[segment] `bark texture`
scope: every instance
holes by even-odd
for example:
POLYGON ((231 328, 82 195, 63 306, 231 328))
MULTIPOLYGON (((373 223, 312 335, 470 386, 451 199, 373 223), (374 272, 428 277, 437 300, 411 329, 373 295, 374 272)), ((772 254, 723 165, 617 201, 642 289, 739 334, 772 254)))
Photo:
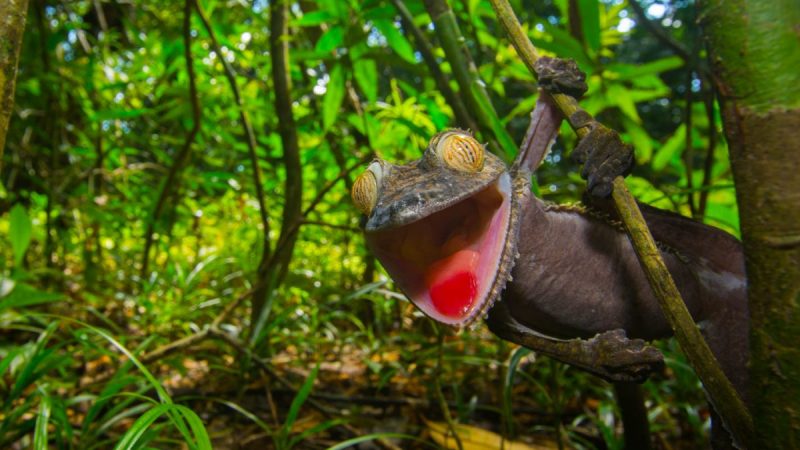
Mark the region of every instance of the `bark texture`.
POLYGON ((15 84, 19 55, 22 42, 28 5, 28 0, 0 0, 0 173, 2 172, 3 162, 3 155, 8 127, 13 108, 14 100, 15 84))
POLYGON ((800 338, 800 138, 800 8, 795 0, 762 1, 758 0, 706 0, 701 18, 709 44, 709 55, 714 66, 739 205, 742 234, 745 250, 751 318, 750 407, 755 422, 756 438, 749 448, 780 449, 800 447, 800 354, 797 343, 800 338))

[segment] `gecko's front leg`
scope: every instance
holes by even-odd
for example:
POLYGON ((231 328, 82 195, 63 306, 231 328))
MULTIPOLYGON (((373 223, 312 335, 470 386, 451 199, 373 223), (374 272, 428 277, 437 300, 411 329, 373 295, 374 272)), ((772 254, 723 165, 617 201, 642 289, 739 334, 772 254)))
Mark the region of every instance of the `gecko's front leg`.
POLYGON ((490 311, 486 322, 492 332, 499 337, 579 368, 611 382, 644 382, 651 373, 661 370, 664 366, 663 355, 656 349, 648 345, 641 339, 628 339, 623 330, 619 329, 600 333, 589 339, 576 339, 562 340, 545 335, 526 327, 515 320, 503 302, 498 302, 490 311))

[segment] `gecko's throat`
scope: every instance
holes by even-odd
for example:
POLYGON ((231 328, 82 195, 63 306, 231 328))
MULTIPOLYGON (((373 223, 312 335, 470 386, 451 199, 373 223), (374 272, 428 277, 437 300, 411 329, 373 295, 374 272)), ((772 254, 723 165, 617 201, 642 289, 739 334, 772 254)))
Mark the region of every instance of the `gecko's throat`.
POLYGON ((500 268, 509 229, 511 210, 511 183, 509 174, 505 173, 487 187, 453 205, 403 226, 366 233, 368 245, 400 288, 418 308, 431 318, 455 326, 465 326, 483 314, 492 303, 499 290, 494 288, 498 274, 506 272, 500 268))

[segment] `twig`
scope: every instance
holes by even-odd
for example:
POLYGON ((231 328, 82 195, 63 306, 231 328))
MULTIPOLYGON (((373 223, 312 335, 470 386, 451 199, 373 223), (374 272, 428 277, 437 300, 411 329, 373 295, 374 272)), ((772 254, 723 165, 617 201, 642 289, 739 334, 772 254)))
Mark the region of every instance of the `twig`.
POLYGON ((214 50, 222 64, 236 104, 239 110, 240 118, 246 138, 247 147, 253 173, 253 180, 255 187, 263 233, 263 254, 269 257, 270 249, 269 233, 270 227, 265 195, 261 179, 262 177, 256 150, 257 144, 255 133, 241 97, 233 68, 223 54, 215 33, 208 18, 198 0, 194 0, 195 8, 209 36, 214 50))
MULTIPOLYGON (((184 350, 201 342, 208 338, 211 330, 217 329, 238 306, 243 301, 252 295, 257 285, 241 295, 228 304, 220 314, 214 319, 210 325, 205 327, 199 331, 170 343, 164 345, 139 357, 139 360, 144 364, 150 364, 174 353, 180 350, 184 350)), ((109 380, 114 374, 113 370, 99 375, 92 380, 93 383, 99 383, 109 380)))
POLYGON ((180 182, 180 174, 201 126, 201 113, 196 83, 196 79, 191 48, 191 9, 193 0, 185 0, 183 24, 183 35, 184 53, 189 83, 189 96, 192 112, 192 118, 193 124, 165 179, 145 233, 145 239, 140 276, 142 280, 146 279, 149 262, 149 254, 153 243, 154 227, 160 216, 167 199, 172 192, 178 189, 180 182))
MULTIPOLYGON (((688 311, 649 231, 639 208, 628 190, 622 177, 614 179, 612 195, 615 205, 628 233, 638 258, 656 297, 681 347, 709 394, 711 401, 723 416, 731 432, 737 441, 746 445, 753 434, 753 422, 743 402, 723 372, 688 311)), ((537 56, 535 48, 524 32, 507 0, 490 0, 497 16, 529 70, 536 76, 534 65, 537 56)), ((579 108, 576 99, 557 93, 553 98, 561 113, 569 119, 579 108)), ((581 139, 586 133, 585 129, 575 129, 581 139)))
MULTIPOLYGON (((701 220, 705 216, 708 197, 712 180, 712 171, 717 140, 717 131, 714 113, 714 89, 709 87, 706 92, 704 103, 708 124, 708 141, 704 164, 703 176, 698 209, 698 216, 701 220)), ((701 86, 705 82, 701 78, 701 86)))
POLYGON ((340 230, 354 232, 361 232, 361 230, 357 227, 328 223, 329 222, 318 221, 304 220, 300 223, 303 225, 312 225, 340 230))
MULTIPOLYGON (((325 195, 340 181, 344 179, 354 170, 361 167, 374 156, 370 154, 340 172, 335 178, 331 180, 319 191, 315 197, 302 212, 299 218, 290 228, 291 233, 287 233, 287 235, 296 233, 303 224, 308 223, 305 219, 310 213, 314 211, 318 204, 323 200, 325 195)), ((275 254, 279 253, 288 242, 280 237, 275 247, 275 254)))
POLYGON ((682 156, 686 173, 688 193, 687 194, 687 200, 692 218, 696 218, 697 209, 695 205, 693 187, 694 189, 693 174, 694 170, 693 165, 693 153, 692 130, 693 126, 692 107, 693 103, 692 88, 693 73, 690 69, 687 74, 686 87, 686 93, 684 113, 685 131, 685 148, 682 156))

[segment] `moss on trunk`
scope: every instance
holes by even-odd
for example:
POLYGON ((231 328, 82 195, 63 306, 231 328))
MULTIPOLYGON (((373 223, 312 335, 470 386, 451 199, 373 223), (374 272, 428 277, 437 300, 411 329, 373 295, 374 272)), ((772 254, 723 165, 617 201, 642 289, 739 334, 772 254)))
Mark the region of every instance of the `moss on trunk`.
POLYGON ((750 405, 758 440, 750 448, 779 449, 800 447, 800 351, 796 344, 800 339, 800 138, 800 11, 795 0, 764 1, 760 0, 709 0, 704 3, 702 21, 710 46, 710 57, 717 76, 716 81, 723 109, 724 123, 740 207, 742 235, 746 252, 751 320, 750 405))
POLYGON ((0 173, 2 173, 3 161, 3 155, 8 127, 13 108, 16 75, 28 4, 28 0, 0 0, 0 173))

